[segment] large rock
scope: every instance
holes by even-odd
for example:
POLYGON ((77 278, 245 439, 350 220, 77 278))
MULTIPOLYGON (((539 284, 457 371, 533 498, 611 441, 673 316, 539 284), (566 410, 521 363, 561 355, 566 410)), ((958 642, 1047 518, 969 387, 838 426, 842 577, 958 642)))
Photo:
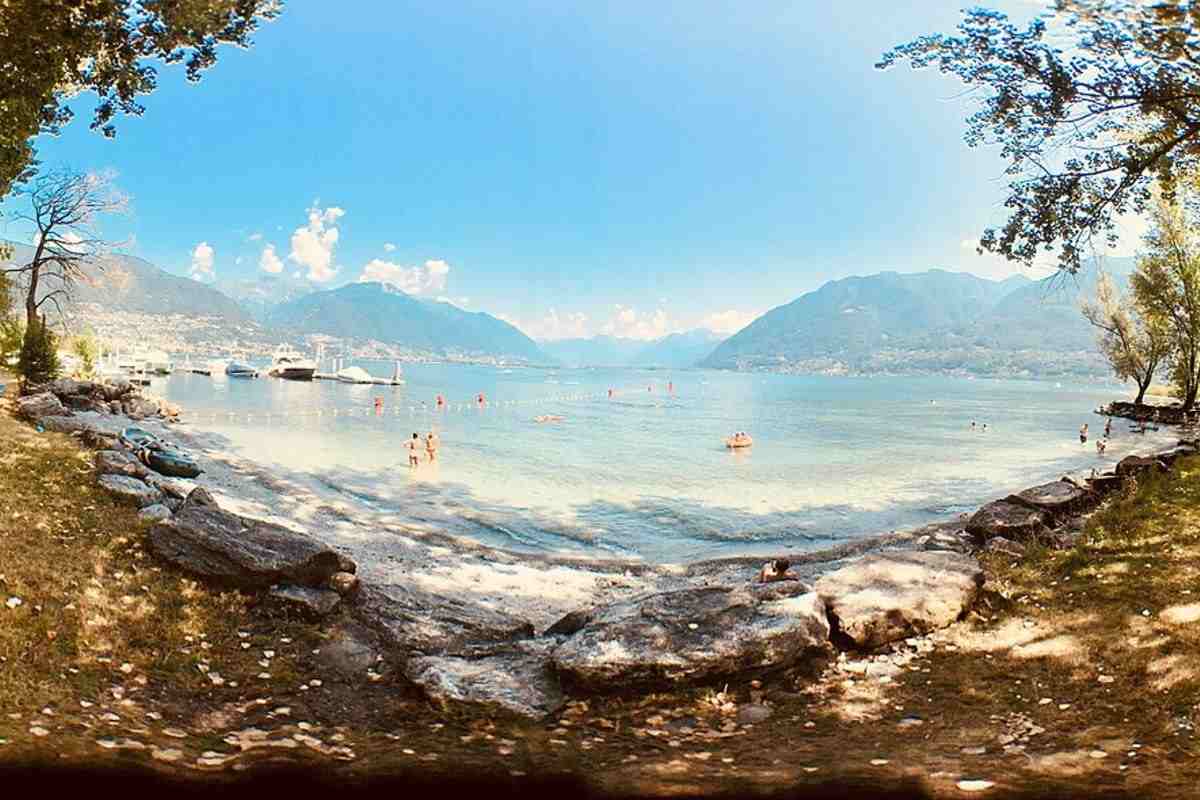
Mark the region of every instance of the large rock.
POLYGON ((134 387, 127 379, 121 378, 115 378, 108 381, 105 385, 101 386, 98 390, 108 402, 119 401, 125 396, 130 394, 134 391, 134 387))
POLYGON ((310 618, 321 619, 335 611, 341 602, 341 596, 336 592, 331 590, 301 586, 286 585, 273 588, 267 597, 276 604, 297 611, 310 618))
POLYGON ((559 710, 564 704, 564 696, 557 676, 547 658, 536 654, 513 652, 475 659, 447 656, 421 656, 409 660, 405 669, 405 675, 435 701, 468 703, 525 717, 541 719, 559 710))
POLYGON ((365 679, 367 670, 375 666, 380 660, 381 655, 375 645, 374 638, 368 629, 352 622, 346 621, 335 626, 329 633, 328 639, 322 643, 316 656, 318 662, 344 677, 365 679))
POLYGON ((16 402, 18 415, 27 419, 36 420, 49 416, 66 416, 70 413, 58 398, 52 392, 46 391, 17 398, 16 402))
POLYGON ((141 420, 150 417, 157 416, 159 409, 158 404, 151 400, 135 396, 131 396, 122 401, 122 407, 123 413, 132 420, 141 420))
POLYGON ((1033 487, 1006 498, 1007 501, 1045 512, 1054 520, 1060 520, 1072 514, 1077 513, 1097 504, 1099 499, 1096 494, 1069 481, 1059 480, 1033 487))
MULTIPOLYGON (((122 475, 143 480, 151 475, 151 471, 128 451, 102 450, 95 454, 95 465, 98 475, 122 475)), ((160 488, 151 481, 146 481, 147 485, 160 488)))
POLYGON ((122 475, 105 474, 100 476, 98 480, 100 486, 111 495, 120 501, 141 508, 161 503, 163 498, 162 494, 156 489, 135 478, 122 475))
POLYGON ((1153 457, 1130 455, 1121 460, 1117 465, 1116 472, 1118 476, 1125 477, 1145 472, 1163 472, 1167 470, 1162 462, 1153 457))
POLYGON ((96 387, 95 383, 91 381, 66 378, 53 381, 48 387, 48 390, 60 397, 71 397, 92 395, 96 387))
POLYGON ((95 430, 94 426, 89 418, 83 416, 49 415, 36 420, 44 430, 62 433, 78 433, 83 434, 95 430))
POLYGON ((246 589, 260 589, 276 584, 319 587, 338 571, 338 558, 334 551, 312 537, 271 523, 241 517, 212 506, 195 503, 189 495, 172 518, 155 525, 147 534, 148 547, 155 555, 201 578, 220 585, 246 589))
POLYGON ((791 666, 807 658, 828 654, 830 629, 823 600, 796 581, 774 583, 694 588, 654 594, 608 606, 553 651, 553 661, 559 671, 580 687, 595 690, 617 690, 632 685, 670 685, 679 681, 701 681, 791 666))
POLYGON ((465 656, 479 656, 494 653, 498 647, 514 640, 533 636, 533 627, 528 621, 451 596, 438 594, 395 584, 364 584, 358 593, 355 614, 360 621, 377 632, 386 644, 405 654, 412 653, 465 656))
POLYGON ((1050 517, 1047 513, 1024 504, 1007 500, 998 500, 983 506, 969 519, 965 527, 966 531, 978 541, 984 542, 988 539, 998 536, 1018 541, 1041 535, 1047 530, 1050 517))
POLYGON ((171 510, 168 506, 161 503, 157 503, 143 508, 138 512, 139 519, 155 522, 163 521, 170 518, 172 514, 171 510))
POLYGON ((977 561, 969 556, 950 552, 895 552, 868 555, 836 571, 822 576, 814 587, 827 604, 829 616, 838 630, 859 648, 874 649, 893 641, 925 633, 950 625, 973 604, 984 581, 984 575, 977 561))

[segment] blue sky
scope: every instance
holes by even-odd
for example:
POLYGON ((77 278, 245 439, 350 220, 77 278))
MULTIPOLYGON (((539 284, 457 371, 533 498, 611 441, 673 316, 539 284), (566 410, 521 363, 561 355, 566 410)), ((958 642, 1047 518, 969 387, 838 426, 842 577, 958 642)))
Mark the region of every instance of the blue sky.
MULTIPOLYGON (((991 151, 970 150, 961 142, 968 102, 954 98, 960 87, 933 73, 872 68, 883 50, 921 34, 952 29, 960 17, 958 2, 706 2, 674 0, 566 4, 539 0, 447 3, 359 0, 344 4, 291 0, 278 21, 262 27, 249 51, 227 49, 199 85, 188 85, 179 70, 164 68, 143 118, 121 119, 115 142, 87 131, 87 97, 75 99, 77 119, 61 136, 37 141, 44 164, 116 170, 118 185, 132 197, 132 214, 105 223, 107 236, 130 239, 128 250, 172 271, 219 283, 257 280, 267 268, 332 286, 367 277, 385 277, 417 293, 504 316, 537 338, 608 333, 646 338, 703 324, 730 330, 832 278, 883 270, 916 271, 936 266, 1002 277, 1014 269, 963 247, 1003 217, 1001 165, 991 151)), ((993 4, 1027 19, 1037 4, 1008 0, 993 4)))

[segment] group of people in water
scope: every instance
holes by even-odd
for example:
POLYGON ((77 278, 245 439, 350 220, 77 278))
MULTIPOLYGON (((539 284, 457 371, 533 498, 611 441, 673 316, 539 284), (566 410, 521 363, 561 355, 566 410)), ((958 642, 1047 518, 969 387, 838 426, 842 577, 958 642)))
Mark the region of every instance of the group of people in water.
MULTIPOLYGON (((1107 418, 1102 438, 1096 440, 1096 447, 1098 455, 1102 455, 1105 453, 1112 430, 1112 417, 1107 418)), ((1089 433, 1089 425, 1084 422, 1079 431, 1080 444, 1086 444, 1089 433)))
MULTIPOLYGON (((414 467, 418 465, 420 460, 420 452, 422 448, 422 440, 417 432, 413 432, 412 437, 407 444, 409 452, 408 462, 410 467, 414 467)), ((434 431, 430 431, 424 438, 423 442, 425 451, 430 462, 435 461, 437 450, 440 444, 440 440, 438 436, 434 431)))

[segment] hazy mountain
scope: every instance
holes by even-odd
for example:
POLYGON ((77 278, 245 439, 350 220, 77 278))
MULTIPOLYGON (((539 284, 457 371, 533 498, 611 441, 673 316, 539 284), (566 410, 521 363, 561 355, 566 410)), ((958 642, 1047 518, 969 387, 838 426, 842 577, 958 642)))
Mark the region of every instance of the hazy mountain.
POLYGON ((455 353, 514 358, 543 364, 549 360, 534 341, 509 324, 483 312, 468 312, 447 303, 429 301, 412 296, 389 284, 368 282, 350 284, 331 290, 314 292, 279 305, 272 309, 267 318, 272 325, 305 334, 325 334, 343 338, 368 339, 397 344, 416 350, 444 354, 455 353))
MULTIPOLYGON (((718 346, 701 365, 722 368, 787 367, 797 365, 839 365, 850 370, 963 369, 974 371, 1103 371, 1095 347, 1095 333, 1079 313, 1080 296, 1095 292, 1095 268, 1092 264, 1077 277, 1057 276, 1039 282, 1017 275, 1001 282, 937 269, 915 274, 882 273, 833 281, 765 314, 718 346)), ((1105 268, 1123 284, 1133 259, 1106 259, 1105 268)))
POLYGON ((693 367, 711 353, 723 337, 711 330, 700 328, 688 332, 672 334, 650 343, 642 348, 630 363, 634 366, 681 368, 693 367))
POLYGON ((301 277, 295 277, 282 273, 277 275, 261 272, 252 278, 218 281, 216 285, 218 289, 237 302, 255 319, 262 321, 268 320, 271 311, 279 304, 293 300, 316 291, 319 287, 301 277))
POLYGON ((543 352, 568 367, 596 366, 601 367, 624 366, 631 364, 636 355, 646 347, 646 341, 601 335, 589 338, 577 338, 538 342, 543 352))
MULTIPOLYGON (((76 313, 86 317, 92 304, 106 312, 122 312, 135 314, 162 315, 178 314, 193 317, 210 317, 234 324, 249 322, 251 318, 242 307, 216 289, 192 279, 171 274, 143 259, 123 254, 111 254, 87 268, 88 279, 77 284, 73 293, 76 313)), ((13 243, 13 263, 20 263, 33 257, 33 247, 13 243)))

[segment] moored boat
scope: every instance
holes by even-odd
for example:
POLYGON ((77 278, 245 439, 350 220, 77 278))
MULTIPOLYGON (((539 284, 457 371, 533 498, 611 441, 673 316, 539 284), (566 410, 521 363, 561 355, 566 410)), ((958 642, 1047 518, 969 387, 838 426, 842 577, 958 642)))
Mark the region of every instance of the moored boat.
POLYGON ((275 352, 268 374, 272 376, 290 380, 299 380, 308 381, 312 380, 317 368, 316 362, 305 357, 297 351, 281 345, 275 352))
POLYGON ((363 368, 355 366, 350 366, 337 371, 336 378, 339 382, 358 384, 372 384, 377 381, 367 372, 363 368))
POLYGON ((234 360, 227 364, 224 371, 227 376, 251 378, 258 377, 259 373, 258 369, 246 363, 234 360))

